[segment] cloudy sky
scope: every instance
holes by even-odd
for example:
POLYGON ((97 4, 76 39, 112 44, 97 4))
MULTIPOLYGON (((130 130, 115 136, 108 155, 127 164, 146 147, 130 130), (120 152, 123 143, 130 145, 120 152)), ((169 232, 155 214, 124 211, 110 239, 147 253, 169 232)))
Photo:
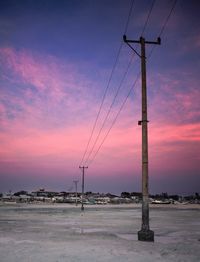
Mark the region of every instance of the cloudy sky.
MULTIPOLYGON (((172 0, 160 1, 134 0, 130 17, 129 16, 132 0, 42 0, 38 1, 28 0, 0 0, 0 191, 32 190, 42 187, 53 190, 71 190, 74 180, 79 179, 79 191, 81 184, 81 172, 79 165, 89 165, 86 174, 86 190, 101 192, 141 191, 141 126, 136 125, 141 118, 141 94, 140 69, 140 60, 127 45, 122 43, 122 37, 125 32, 129 39, 138 40, 142 34, 148 41, 155 41, 159 35, 174 3, 172 0), (102 100, 103 104, 98 119, 97 116, 102 100), (97 119, 92 138, 91 134, 96 118, 97 119), (90 136, 91 140, 87 148, 90 136)), ((147 59, 148 115, 149 123, 149 161, 150 193, 166 192, 170 193, 189 194, 199 191, 200 177, 200 87, 200 1, 178 0, 161 36, 162 44, 158 46, 146 45, 147 59)), ((140 46, 136 44, 134 48, 140 52, 140 46)))

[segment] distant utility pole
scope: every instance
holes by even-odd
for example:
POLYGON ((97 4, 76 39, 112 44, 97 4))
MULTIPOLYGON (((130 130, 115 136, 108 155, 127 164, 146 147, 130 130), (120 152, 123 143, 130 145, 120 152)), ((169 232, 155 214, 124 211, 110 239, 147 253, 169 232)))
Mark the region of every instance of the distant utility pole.
POLYGON ((147 41, 142 37, 141 36, 139 40, 127 40, 126 35, 124 35, 123 38, 124 42, 141 58, 141 65, 142 87, 142 120, 138 121, 138 125, 142 125, 142 224, 141 229, 138 233, 138 240, 143 241, 154 241, 154 233, 151 229, 150 231, 149 222, 149 197, 148 174, 148 128, 147 123, 148 125, 147 114, 147 102, 146 79, 146 63, 145 44, 155 44, 159 45, 161 44, 161 40, 159 37, 156 42, 148 41, 147 41), (129 44, 131 43, 139 43, 141 46, 141 54, 140 54, 129 44))
POLYGON ((73 181, 75 185, 76 195, 76 201, 75 199, 76 203, 76 207, 77 205, 77 185, 79 181, 77 180, 75 180, 73 181))
POLYGON ((80 169, 82 169, 82 194, 81 209, 83 212, 84 208, 83 199, 84 197, 84 174, 85 176, 84 172, 85 174, 85 169, 89 168, 86 166, 79 166, 80 169))

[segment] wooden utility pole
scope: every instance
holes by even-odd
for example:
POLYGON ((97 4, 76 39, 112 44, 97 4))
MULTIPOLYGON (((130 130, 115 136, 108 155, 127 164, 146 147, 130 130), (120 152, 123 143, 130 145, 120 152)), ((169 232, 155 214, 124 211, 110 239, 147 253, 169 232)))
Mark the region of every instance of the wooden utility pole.
POLYGON ((139 40, 127 40, 126 36, 124 34, 123 38, 124 42, 141 58, 141 65, 142 87, 142 120, 137 122, 139 123, 137 124, 142 125, 142 224, 141 229, 138 233, 138 240, 143 241, 154 241, 154 233, 151 229, 150 231, 149 222, 149 189, 148 180, 149 182, 148 175, 148 130, 147 107, 147 102, 146 79, 146 63, 145 44, 156 44, 160 45, 161 44, 161 40, 159 37, 156 42, 148 41, 147 41, 142 37, 141 36, 139 40), (139 43, 141 46, 141 52, 140 54, 129 44, 131 43, 139 43))
POLYGON ((73 181, 75 185, 76 195, 76 200, 75 201, 77 207, 77 185, 79 181, 77 180, 75 180, 73 181))
POLYGON ((84 211, 84 206, 83 202, 84 194, 84 174, 85 176, 84 172, 85 174, 85 169, 89 168, 86 166, 79 166, 80 169, 82 169, 82 195, 81 199, 82 197, 81 202, 81 210, 84 211))

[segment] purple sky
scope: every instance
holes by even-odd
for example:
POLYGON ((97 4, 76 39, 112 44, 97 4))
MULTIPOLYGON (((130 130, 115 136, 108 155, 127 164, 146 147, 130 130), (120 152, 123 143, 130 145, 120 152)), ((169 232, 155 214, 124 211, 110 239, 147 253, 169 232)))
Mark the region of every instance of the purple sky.
MULTIPOLYGON (((41 187, 52 190, 68 191, 75 179, 79 179, 79 191, 81 183, 81 172, 78 168, 82 158, 109 79, 124 32, 131 3, 131 0, 70 0, 66 1, 46 0, 37 1, 19 0, 0 0, 0 191, 34 190, 41 187)), ((182 0, 177 2, 174 10, 161 37, 162 45, 156 47, 147 62, 149 138, 149 159, 150 193, 163 192, 185 194, 199 192, 200 178, 200 84, 200 2, 182 0)), ((141 127, 136 124, 141 118, 141 84, 139 78, 120 115, 100 150, 86 172, 86 190, 119 193, 123 191, 140 191, 141 185, 141 127)), ((90 145, 89 152, 112 102, 133 53, 127 45, 123 44, 117 65, 113 74, 97 125, 90 145)), ((140 58, 134 56, 130 67, 94 150, 90 157, 93 157, 134 82, 140 69, 140 58)), ((156 40, 174 2, 156 0, 143 36, 150 41, 156 40)), ((135 0, 126 34, 129 39, 139 39, 153 1, 135 0)), ((147 57, 150 53, 152 46, 147 46, 147 57)))

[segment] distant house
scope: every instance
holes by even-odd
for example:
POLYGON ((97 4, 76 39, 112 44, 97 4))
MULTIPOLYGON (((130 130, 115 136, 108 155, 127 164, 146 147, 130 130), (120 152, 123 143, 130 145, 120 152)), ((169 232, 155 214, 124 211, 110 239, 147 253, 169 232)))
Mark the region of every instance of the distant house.
POLYGON ((46 190, 42 188, 43 189, 36 190, 38 191, 34 191, 30 194, 34 197, 39 197, 52 198, 59 195, 59 194, 58 192, 50 191, 46 191, 46 190))

